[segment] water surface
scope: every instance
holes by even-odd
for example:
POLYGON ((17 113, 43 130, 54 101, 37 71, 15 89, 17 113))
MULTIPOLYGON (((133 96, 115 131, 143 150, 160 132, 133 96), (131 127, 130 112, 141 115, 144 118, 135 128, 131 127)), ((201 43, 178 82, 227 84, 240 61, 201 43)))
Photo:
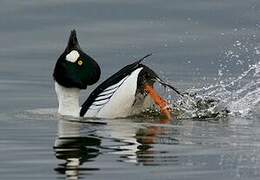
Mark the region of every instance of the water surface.
MULTIPOLYGON (((0 145, 0 167, 1 179, 139 179, 228 179, 260 179, 260 151, 259 77, 260 36, 259 29, 260 3, 256 0, 207 1, 203 0, 146 1, 90 0, 62 1, 2 0, 0 10, 0 145), (224 106, 231 110, 231 114, 227 117, 212 118, 208 119, 188 118, 167 121, 156 118, 134 118, 110 120, 102 119, 97 123, 89 122, 91 119, 80 122, 74 120, 58 117, 56 113, 57 101, 53 86, 52 73, 54 64, 66 45, 70 30, 77 29, 81 47, 98 61, 102 69, 102 76, 100 82, 123 66, 148 53, 153 53, 152 57, 144 63, 155 70, 159 75, 182 91, 197 92, 201 98, 208 96, 220 99, 224 106)), ((95 85, 82 92, 82 103, 95 85)), ((175 96, 167 92, 163 92, 169 100, 173 100, 175 96)))

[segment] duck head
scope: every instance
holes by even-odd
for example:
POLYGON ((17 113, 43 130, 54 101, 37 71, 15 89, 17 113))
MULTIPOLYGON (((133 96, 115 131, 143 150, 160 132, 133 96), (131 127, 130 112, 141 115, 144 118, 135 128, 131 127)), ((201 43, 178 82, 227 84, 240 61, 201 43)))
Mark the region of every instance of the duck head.
POLYGON ((99 80, 101 72, 99 66, 95 60, 84 52, 81 49, 77 39, 76 31, 72 29, 70 36, 67 46, 64 52, 59 57, 55 66, 53 76, 55 81, 59 84, 67 88, 71 88, 86 89, 88 85, 91 85, 95 83, 99 80))
POLYGON ((137 84, 137 90, 136 94, 144 94, 148 95, 159 108, 162 115, 165 115, 166 119, 172 119, 172 110, 169 105, 167 101, 162 97, 159 94, 155 89, 154 87, 154 83, 156 82, 163 83, 161 79, 159 77, 153 70, 146 66, 142 64, 139 65, 143 68, 139 74, 137 84))

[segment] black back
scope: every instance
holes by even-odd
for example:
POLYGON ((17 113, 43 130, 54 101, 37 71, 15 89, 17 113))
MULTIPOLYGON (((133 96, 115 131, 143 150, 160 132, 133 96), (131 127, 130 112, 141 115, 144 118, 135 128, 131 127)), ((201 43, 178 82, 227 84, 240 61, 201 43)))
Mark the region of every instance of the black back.
POLYGON ((144 58, 124 67, 120 70, 114 74, 102 83, 92 92, 88 98, 84 103, 82 106, 80 113, 80 116, 83 117, 88 110, 91 105, 95 102, 95 100, 98 96, 101 93, 107 88, 119 82, 127 76, 137 69, 142 67, 143 68, 138 77, 138 87, 142 86, 145 79, 148 78, 150 79, 150 77, 154 79, 157 77, 158 77, 151 69, 141 63, 142 60, 151 55, 148 55, 144 57, 144 58))

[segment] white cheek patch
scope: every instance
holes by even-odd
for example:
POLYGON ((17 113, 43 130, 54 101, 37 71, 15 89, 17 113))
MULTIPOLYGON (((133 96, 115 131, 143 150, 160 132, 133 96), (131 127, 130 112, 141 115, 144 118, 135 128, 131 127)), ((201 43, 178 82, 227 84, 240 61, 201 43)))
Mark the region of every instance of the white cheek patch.
POLYGON ((79 57, 80 56, 78 52, 76 50, 72 50, 69 54, 66 55, 66 60, 70 62, 75 63, 79 57))

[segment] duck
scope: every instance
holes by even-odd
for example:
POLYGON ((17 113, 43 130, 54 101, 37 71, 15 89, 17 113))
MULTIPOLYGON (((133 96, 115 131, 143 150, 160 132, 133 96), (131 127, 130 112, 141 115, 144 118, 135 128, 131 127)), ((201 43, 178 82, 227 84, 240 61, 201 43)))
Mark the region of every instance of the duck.
POLYGON ((70 116, 78 118, 107 118, 111 119, 116 118, 123 118, 138 114, 144 110, 147 106, 147 104, 154 104, 160 110, 161 114, 169 118, 172 118, 172 111, 167 101, 162 97, 159 94, 154 87, 155 82, 159 82, 165 85, 165 84, 153 70, 142 63, 145 58, 151 56, 151 53, 134 62, 125 66, 98 85, 90 94, 83 104, 80 106, 79 102, 80 96, 80 91, 85 89, 89 86, 96 84, 99 80, 101 75, 101 69, 96 60, 84 52, 81 48, 78 41, 76 30, 72 30, 66 47, 64 51, 60 56, 57 61, 54 68, 53 75, 56 93, 58 101, 58 114, 62 116, 70 116))

